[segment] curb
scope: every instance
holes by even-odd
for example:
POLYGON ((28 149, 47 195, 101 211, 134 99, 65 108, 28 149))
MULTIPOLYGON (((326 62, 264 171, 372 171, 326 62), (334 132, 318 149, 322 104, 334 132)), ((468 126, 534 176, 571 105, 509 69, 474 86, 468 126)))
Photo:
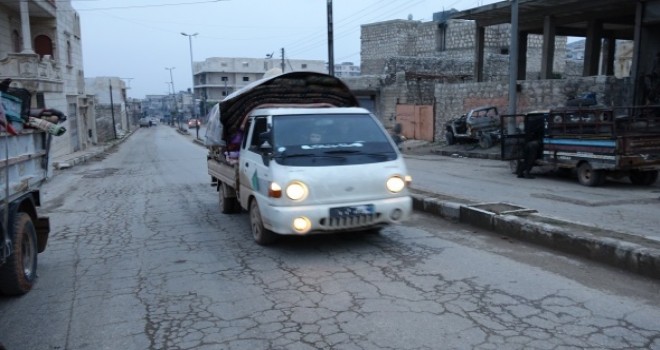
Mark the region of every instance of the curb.
POLYGON ((471 203, 453 198, 439 198, 435 195, 412 189, 413 209, 474 226, 506 236, 514 238, 630 271, 644 276, 660 279, 660 242, 650 240, 618 232, 610 231, 543 216, 531 210, 504 203, 471 203))
POLYGON ((67 169, 86 162, 91 159, 95 158, 100 154, 105 152, 115 146, 123 142, 135 132, 135 130, 132 130, 121 138, 119 139, 113 140, 103 145, 100 150, 81 155, 65 161, 53 161, 51 165, 54 170, 60 170, 67 169))
POLYGON ((454 157, 476 158, 481 159, 501 160, 501 155, 498 153, 490 153, 470 151, 449 151, 445 150, 431 149, 431 153, 445 156, 454 157))

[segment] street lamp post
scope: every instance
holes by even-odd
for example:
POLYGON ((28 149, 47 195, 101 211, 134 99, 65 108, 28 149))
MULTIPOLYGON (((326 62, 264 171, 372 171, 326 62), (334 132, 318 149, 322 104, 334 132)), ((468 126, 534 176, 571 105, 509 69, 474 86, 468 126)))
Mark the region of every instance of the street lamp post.
POLYGON ((169 70, 170 78, 170 83, 172 87, 173 98, 174 106, 174 114, 179 122, 179 129, 180 127, 180 121, 178 115, 176 115, 178 111, 176 98, 176 94, 173 79, 172 70, 176 68, 174 67, 165 67, 166 70, 169 70))
POLYGON ((192 37, 196 36, 199 34, 197 32, 193 34, 188 34, 184 32, 181 32, 181 35, 189 37, 188 38, 189 43, 190 61, 191 69, 192 85, 193 109, 193 117, 197 118, 197 115, 195 105, 194 107, 195 94, 194 69, 193 60, 192 41, 192 37))
POLYGON ((165 67, 166 70, 169 70, 170 78, 170 82, 172 86, 172 90, 174 94, 175 92, 175 91, 173 79, 172 70, 176 68, 174 67, 165 67))

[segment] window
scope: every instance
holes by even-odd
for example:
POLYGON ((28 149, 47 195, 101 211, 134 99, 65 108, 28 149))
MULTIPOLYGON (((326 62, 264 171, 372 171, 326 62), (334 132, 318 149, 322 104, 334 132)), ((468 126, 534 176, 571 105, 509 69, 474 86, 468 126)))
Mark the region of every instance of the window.
POLYGON ((71 66, 72 64, 73 66, 72 59, 72 49, 70 41, 67 41, 67 64, 71 66))
POLYGON ((47 55, 53 56, 53 47, 52 40, 48 36, 44 35, 40 35, 35 38, 34 43, 35 43, 34 47, 35 51, 39 56, 43 57, 47 55))
POLYGON ((226 82, 228 81, 228 77, 226 76, 222 76, 221 79, 221 81, 226 82))
POLYGON ((446 32, 446 28, 445 24, 442 24, 438 26, 438 30, 436 34, 436 51, 445 51, 446 49, 446 37, 447 33, 446 32))
POLYGON ((256 151, 260 148, 261 141, 259 136, 264 132, 268 131, 267 124, 267 117, 259 117, 254 119, 254 129, 252 133, 252 136, 250 140, 250 145, 249 149, 256 151))
POLYGON ((301 67, 303 69, 307 69, 307 64, 302 64, 301 67))
POLYGON ((46 108, 44 94, 40 92, 39 92, 36 94, 37 108, 46 108))
POLYGON ((250 81, 249 77, 245 76, 242 78, 243 82, 248 82, 250 81))
POLYGON ((249 63, 247 62, 242 62, 242 66, 245 68, 249 67, 249 63))

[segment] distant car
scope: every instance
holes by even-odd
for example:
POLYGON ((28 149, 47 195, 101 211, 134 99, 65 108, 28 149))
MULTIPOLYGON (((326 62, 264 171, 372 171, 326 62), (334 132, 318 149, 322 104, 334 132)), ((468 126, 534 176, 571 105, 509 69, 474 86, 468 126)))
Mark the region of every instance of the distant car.
POLYGON ((188 120, 188 127, 191 128, 196 128, 197 126, 201 126, 201 121, 193 118, 188 120))
POLYGON ((148 119, 150 118, 141 118, 139 121, 139 126, 142 127, 148 127, 152 126, 152 122, 148 119))

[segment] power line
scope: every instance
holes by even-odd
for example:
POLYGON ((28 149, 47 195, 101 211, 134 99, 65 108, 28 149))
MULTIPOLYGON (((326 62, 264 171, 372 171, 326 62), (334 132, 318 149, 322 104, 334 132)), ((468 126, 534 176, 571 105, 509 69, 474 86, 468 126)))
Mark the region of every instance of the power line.
MULTIPOLYGON (((376 11, 380 13, 376 16, 361 16, 353 20, 347 22, 352 23, 363 20, 368 17, 371 17, 370 21, 375 21, 379 19, 385 18, 394 14, 401 12, 406 9, 412 7, 426 1, 424 0, 419 0, 414 2, 394 7, 387 8, 390 5, 382 6, 382 2, 380 8, 384 11, 376 11)), ((291 56, 306 52, 313 48, 315 48, 326 44, 325 38, 321 38, 321 34, 317 34, 314 41, 306 40, 307 43, 299 41, 291 46, 288 47, 291 56)), ((351 28, 348 26, 344 26, 345 29, 337 31, 336 39, 343 38, 355 33, 359 28, 351 28)), ((369 5, 362 10, 366 10, 370 8, 369 5)))
MULTIPOLYGON (((175 6, 192 5, 200 4, 211 3, 222 1, 230 1, 228 0, 208 0, 206 1, 201 1, 182 3, 155 4, 151 5, 137 5, 123 6, 113 7, 95 8, 81 9, 77 9, 77 11, 91 11, 112 10, 120 10, 127 9, 144 8, 167 7, 175 6)), ((87 0, 85 1, 91 1, 87 0)))

